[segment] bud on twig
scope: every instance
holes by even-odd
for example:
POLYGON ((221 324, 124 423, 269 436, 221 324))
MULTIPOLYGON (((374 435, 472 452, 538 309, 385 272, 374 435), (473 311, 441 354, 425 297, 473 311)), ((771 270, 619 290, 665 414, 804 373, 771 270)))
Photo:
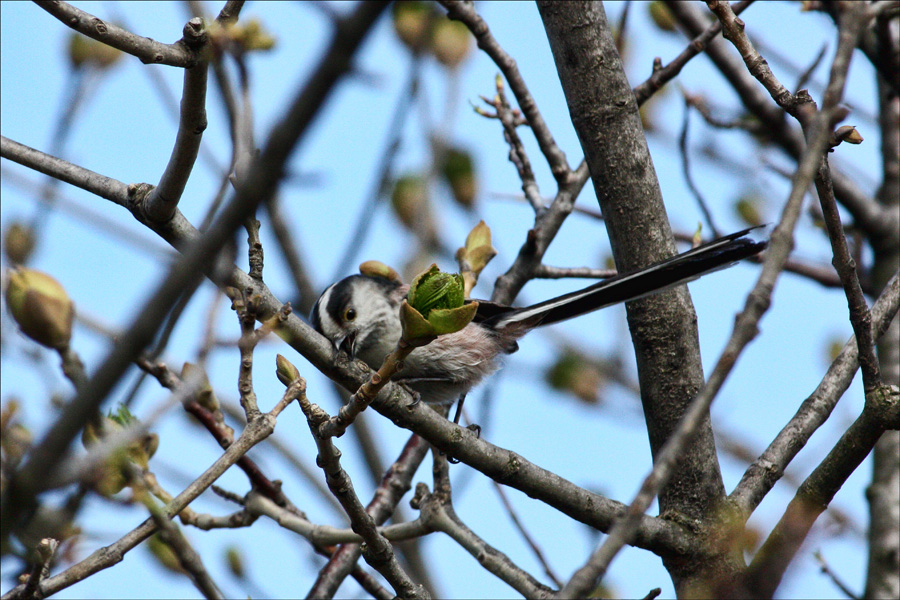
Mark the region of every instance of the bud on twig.
POLYGON ((472 37, 466 25, 459 21, 454 21, 447 19, 441 19, 435 23, 431 38, 431 51, 439 62, 448 68, 454 68, 461 64, 469 54, 471 47, 472 37))
POLYGON ((27 262, 33 251, 35 246, 35 239, 34 232, 30 226, 19 222, 14 222, 8 226, 4 236, 4 250, 10 262, 14 265, 23 265, 27 262))
POLYGON ((469 152, 456 148, 448 148, 445 153, 442 168, 442 175, 450 186, 454 200, 463 207, 469 209, 473 208, 477 189, 473 161, 469 152))
POLYGON ((844 142, 856 145, 861 144, 864 140, 864 139, 854 126, 845 125, 838 128, 835 132, 835 138, 838 143, 844 142))
POLYGON ((471 291, 474 287, 481 272, 497 253, 496 249, 491 245, 491 231, 484 221, 480 221, 467 236, 465 246, 458 249, 456 255, 464 279, 465 289, 465 297, 469 297, 471 291))
POLYGON ((185 362, 182 368, 181 375, 182 381, 186 382, 196 378, 196 389, 194 396, 200 406, 211 412, 219 411, 219 404, 212 387, 209 381, 208 376, 204 369, 190 362, 185 362))
POLYGON ((363 262, 359 266, 359 272, 364 275, 381 278, 398 283, 402 283, 402 279, 395 269, 379 261, 372 260, 363 262))
POLYGON ((473 318, 478 306, 477 302, 465 303, 465 286, 461 275, 441 272, 435 264, 416 277, 410 287, 408 298, 401 306, 402 339, 414 346, 426 344, 438 335, 453 333, 464 328, 473 318))
POLYGON ((291 385, 296 380, 300 379, 300 375, 298 369, 293 364, 280 354, 276 354, 276 375, 281 383, 287 386, 291 385))
POLYGON ((9 271, 9 279, 6 295, 8 309, 23 333, 37 342, 50 348, 61 350, 67 348, 71 337, 74 314, 74 306, 62 285, 52 277, 42 272, 24 268, 15 268, 9 271))

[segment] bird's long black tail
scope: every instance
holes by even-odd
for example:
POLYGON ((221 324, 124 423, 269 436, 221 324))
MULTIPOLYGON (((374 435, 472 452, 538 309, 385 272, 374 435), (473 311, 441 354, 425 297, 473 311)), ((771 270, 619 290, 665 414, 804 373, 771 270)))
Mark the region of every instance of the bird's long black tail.
POLYGON ((615 304, 647 296, 696 279, 708 273, 731 266, 740 260, 759 254, 767 245, 767 241, 752 240, 747 234, 760 227, 752 227, 717 239, 669 259, 634 272, 621 274, 579 290, 527 307, 509 310, 488 317, 485 321, 497 329, 520 326, 528 328, 562 321, 615 304))

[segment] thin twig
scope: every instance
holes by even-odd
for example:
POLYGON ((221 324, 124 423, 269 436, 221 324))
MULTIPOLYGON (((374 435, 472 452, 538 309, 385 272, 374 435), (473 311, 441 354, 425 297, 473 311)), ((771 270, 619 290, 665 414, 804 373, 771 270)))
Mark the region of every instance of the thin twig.
POLYGON ((540 148, 546 159, 557 182, 561 185, 568 179, 570 171, 565 155, 556 143, 517 67, 515 60, 505 52, 491 33, 487 24, 476 11, 473 4, 457 0, 439 0, 448 12, 448 18, 460 20, 468 27, 476 39, 479 48, 487 54, 501 70, 534 134, 540 148))
MULTIPOLYGON (((813 393, 805 399, 796 413, 759 457, 747 470, 733 492, 729 495, 729 499, 739 513, 740 522, 745 522, 779 479, 790 462, 805 445, 814 432, 825 422, 852 381, 858 366, 858 353, 855 338, 851 337, 829 367, 825 375, 813 393)), ((900 306, 900 271, 898 271, 886 286, 872 308, 873 322, 873 336, 877 339, 886 331, 900 306)))
POLYGON ((690 152, 688 146, 688 136, 690 116, 690 105, 685 97, 684 114, 681 133, 679 137, 679 147, 682 159, 682 168, 686 182, 694 197, 714 237, 719 237, 720 233, 713 220, 711 212, 702 194, 693 179, 690 167, 690 152))
POLYGON ((613 277, 618 273, 615 269, 601 269, 586 267, 556 267, 547 265, 542 263, 535 270, 533 276, 536 278, 550 279, 571 278, 579 278, 602 279, 613 277))
POLYGON ((562 583, 558 576, 556 575, 537 542, 531 535, 520 520, 518 515, 508 498, 503 487, 495 481, 492 481, 493 486, 517 530, 531 549, 535 557, 542 566, 546 575, 548 576, 556 587, 562 587, 562 583))
POLYGON ((376 527, 374 521, 360 501, 355 491, 350 477, 342 467, 340 461, 341 452, 333 445, 333 436, 322 433, 322 424, 328 421, 329 417, 319 406, 310 403, 304 394, 299 399, 300 405, 307 419, 310 430, 318 448, 317 464, 324 470, 329 488, 341 504, 350 520, 353 530, 360 534, 367 544, 363 555, 368 563, 387 579, 399 596, 407 598, 431 598, 423 585, 414 583, 400 565, 390 543, 376 527))
POLYGON ((814 557, 819 564, 821 572, 827 576, 835 585, 835 586, 851 600, 861 600, 861 597, 853 592, 838 576, 829 566, 820 550, 816 550, 813 554, 814 557))
MULTIPOLYGON (((663 67, 658 58, 654 63, 652 76, 634 88, 635 97, 639 106, 641 105, 668 82, 679 74, 682 69, 691 59, 704 51, 709 42, 721 32, 722 27, 720 22, 717 21, 710 25, 692 40, 685 50, 669 63, 663 67)), ((736 3, 732 6, 735 14, 741 14, 754 0, 744 0, 736 3)))

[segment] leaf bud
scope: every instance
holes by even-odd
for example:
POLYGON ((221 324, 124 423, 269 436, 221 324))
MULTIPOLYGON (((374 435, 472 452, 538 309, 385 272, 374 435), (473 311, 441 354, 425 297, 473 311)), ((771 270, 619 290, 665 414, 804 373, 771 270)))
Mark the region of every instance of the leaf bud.
POLYGON ((393 3, 392 12, 393 25, 396 34, 403 44, 407 46, 411 51, 418 52, 423 48, 428 40, 433 21, 436 14, 430 3, 418 1, 398 1, 393 3))
POLYGON ((276 354, 276 375, 280 382, 287 386, 291 385, 296 380, 300 379, 300 374, 298 368, 280 354, 276 354))
POLYGON ((660 30, 668 32, 676 32, 676 25, 674 17, 668 6, 660 0, 655 0, 649 4, 648 9, 651 18, 654 23, 660 30))
POLYGON ((189 362, 185 362, 182 368, 181 375, 182 381, 187 382, 196 378, 196 389, 194 396, 200 406, 211 412, 219 411, 219 404, 217 398, 209 381, 207 373, 199 366, 189 362))
POLYGON ((20 222, 13 222, 7 228, 4 237, 4 250, 10 262, 14 265, 24 265, 28 260, 34 249, 36 240, 33 229, 29 226, 20 222))
POLYGON ((860 144, 865 140, 854 126, 845 125, 838 128, 835 132, 835 137, 838 143, 844 142, 856 145, 860 144))
POLYGON ((406 175, 396 180, 391 197, 392 206, 396 215, 403 225, 414 232, 418 222, 426 210, 429 198, 427 182, 425 178, 419 175, 406 175))
POLYGON ((73 32, 70 37, 68 49, 69 59, 73 67, 77 69, 87 65, 92 65, 102 69, 110 67, 122 57, 123 53, 119 50, 102 42, 95 40, 77 32, 73 32))
POLYGON ((431 39, 431 51, 439 62, 449 68, 455 68, 463 62, 470 52, 472 37, 466 25, 461 22, 442 18, 435 23, 431 39))
POLYGON ((409 304, 427 319, 432 309, 449 309, 462 306, 465 299, 462 275, 443 272, 433 263, 430 268, 416 277, 410 287, 408 295, 409 304))
POLYGON ((395 269, 379 261, 373 260, 363 262, 359 266, 359 272, 363 275, 382 278, 397 283, 402 283, 402 279, 395 269))
POLYGON ((51 276, 39 271, 25 268, 14 268, 9 271, 9 278, 6 294, 8 309, 23 333, 42 345, 59 350, 67 348, 71 338, 74 315, 74 305, 61 284, 51 276))
POLYGON ((473 161, 469 152, 456 148, 448 148, 445 154, 442 169, 443 176, 450 186, 454 200, 461 206, 468 209, 473 208, 476 196, 477 188, 473 161))

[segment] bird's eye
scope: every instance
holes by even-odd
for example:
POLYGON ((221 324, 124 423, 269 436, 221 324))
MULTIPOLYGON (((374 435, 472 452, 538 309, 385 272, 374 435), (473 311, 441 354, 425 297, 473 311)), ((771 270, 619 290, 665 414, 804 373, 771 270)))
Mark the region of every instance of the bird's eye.
POLYGON ((345 310, 344 315, 344 320, 348 322, 354 321, 357 315, 356 311, 352 308, 349 308, 345 310))

